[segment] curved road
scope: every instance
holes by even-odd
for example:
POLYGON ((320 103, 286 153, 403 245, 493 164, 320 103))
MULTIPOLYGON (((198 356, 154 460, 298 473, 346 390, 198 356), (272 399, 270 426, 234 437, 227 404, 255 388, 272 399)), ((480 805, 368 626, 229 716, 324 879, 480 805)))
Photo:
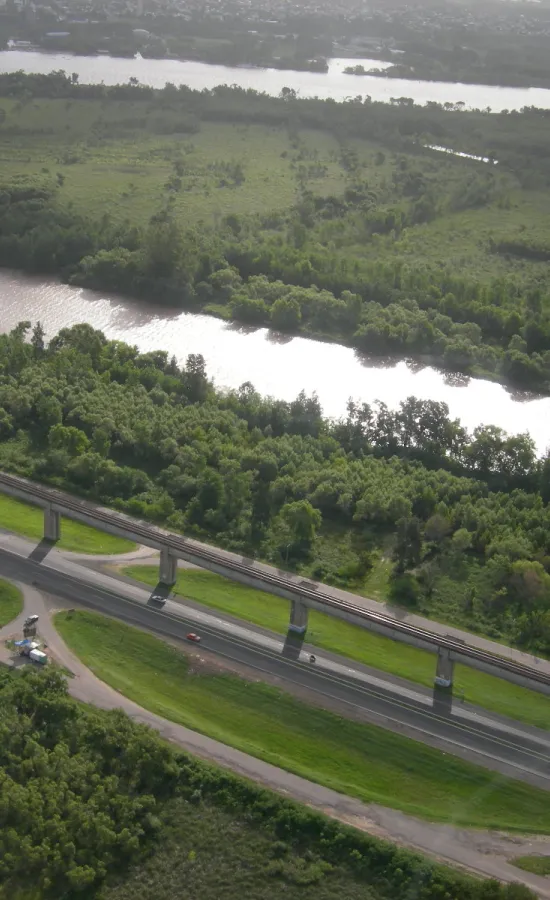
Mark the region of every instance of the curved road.
POLYGON ((294 775, 167 720, 138 706, 97 679, 67 648, 55 630, 50 618, 51 604, 46 603, 44 595, 33 587, 19 583, 25 599, 24 613, 0 631, 0 653, 4 652, 3 642, 20 628, 25 617, 31 614, 39 614, 41 636, 59 662, 75 675, 69 682, 70 694, 77 699, 105 709, 122 709, 133 719, 154 728, 161 736, 200 757, 209 760, 361 829, 407 846, 449 863, 465 867, 484 876, 511 882, 522 881, 545 900, 550 900, 550 883, 545 879, 516 869, 505 861, 508 857, 530 853, 550 854, 550 839, 508 837, 427 823, 396 811, 361 802, 294 775))

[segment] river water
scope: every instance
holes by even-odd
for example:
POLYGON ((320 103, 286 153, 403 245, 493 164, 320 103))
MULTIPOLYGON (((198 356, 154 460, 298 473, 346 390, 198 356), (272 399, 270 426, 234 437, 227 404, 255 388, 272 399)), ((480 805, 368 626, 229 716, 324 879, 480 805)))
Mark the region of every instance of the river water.
POLYGON ((452 416, 460 419, 470 430, 480 424, 495 424, 511 432, 529 431, 542 453, 550 443, 550 399, 521 399, 511 396, 502 386, 483 380, 449 376, 428 367, 420 368, 404 361, 381 364, 380 360, 362 356, 350 348, 304 338, 281 336, 265 329, 249 330, 208 316, 186 313, 112 295, 63 285, 55 281, 0 269, 0 329, 7 332, 22 320, 41 321, 48 335, 52 337, 60 328, 86 321, 109 337, 137 345, 143 351, 163 349, 183 363, 188 353, 201 353, 205 358, 208 372, 220 388, 236 388, 249 380, 260 393, 287 400, 293 400, 302 388, 309 394, 316 391, 326 415, 336 417, 345 414, 348 397, 367 402, 383 401, 393 408, 409 396, 442 401, 448 404, 452 416))
POLYGON ((221 84, 233 84, 278 96, 283 87, 292 87, 303 97, 332 98, 339 101, 358 96, 370 95, 373 100, 387 102, 392 98, 409 97, 421 105, 429 101, 457 103, 462 101, 468 107, 484 109, 489 108, 495 112, 520 109, 527 105, 550 109, 550 90, 538 88, 517 88, 442 82, 420 81, 344 74, 344 67, 360 64, 367 68, 383 68, 389 64, 374 60, 356 59, 332 59, 327 73, 303 72, 214 65, 192 61, 113 58, 103 55, 86 57, 69 54, 10 50, 0 52, 0 72, 24 71, 47 74, 53 70, 63 69, 69 73, 78 73, 80 82, 113 84, 126 83, 131 76, 137 78, 140 83, 162 88, 168 81, 177 85, 185 84, 194 89, 212 88, 221 84))

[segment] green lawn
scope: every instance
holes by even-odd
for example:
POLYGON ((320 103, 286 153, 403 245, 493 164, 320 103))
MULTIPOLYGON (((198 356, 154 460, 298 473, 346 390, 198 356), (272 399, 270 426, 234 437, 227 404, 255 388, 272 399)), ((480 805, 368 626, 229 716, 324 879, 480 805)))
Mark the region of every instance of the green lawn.
POLYGON ((21 612, 23 608, 23 598, 21 593, 16 586, 0 578, 0 627, 2 627, 17 617, 21 612))
MULTIPOLYGON (((399 643, 320 613, 310 612, 307 641, 321 648, 337 653, 385 672, 399 676, 428 687, 432 687, 435 671, 435 655, 399 643)), ((197 602, 278 633, 286 633, 289 619, 289 603, 273 595, 246 587, 213 574, 198 570, 179 570, 175 593, 197 602)), ((545 696, 464 666, 455 666, 455 694, 470 702, 523 722, 550 730, 550 704, 545 696)), ((124 574, 153 586, 158 582, 158 569, 147 566, 132 566, 123 568, 124 574)))
POLYGON ((305 704, 271 686, 226 675, 190 673, 186 654, 150 635, 99 614, 79 611, 58 613, 54 622, 67 645, 103 680, 145 708, 262 759, 348 795, 389 806, 429 819, 465 826, 550 833, 550 794, 505 778, 378 727, 358 723, 305 704))
POLYGON ((546 876, 550 876, 550 856, 540 856, 533 855, 514 858, 510 861, 512 865, 537 875, 546 876))
MULTIPOLYGON (((135 549, 135 544, 127 540, 105 533, 68 519, 62 519, 61 528, 61 538, 57 545, 61 549, 88 554, 114 554, 127 552, 135 549)), ((4 495, 0 495, 0 528, 15 532, 38 541, 43 537, 43 510, 4 495)))

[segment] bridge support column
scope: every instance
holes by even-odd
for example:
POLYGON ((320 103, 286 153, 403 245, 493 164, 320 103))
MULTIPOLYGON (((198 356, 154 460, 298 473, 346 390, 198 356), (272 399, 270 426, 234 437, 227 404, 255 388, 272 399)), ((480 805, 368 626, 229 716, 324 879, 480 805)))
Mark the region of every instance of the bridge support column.
POLYGON ((55 542, 59 540, 61 535, 60 522, 60 513, 55 511, 50 507, 46 507, 44 510, 44 539, 48 541, 55 542))
POLYGON ((283 655, 294 659, 298 659, 302 648, 307 630, 308 620, 308 608, 301 600, 297 599, 291 600, 290 619, 287 636, 283 650, 283 655))
POLYGON ((163 548, 160 553, 159 582, 168 586, 171 586, 175 584, 177 576, 177 558, 170 553, 168 548, 163 548))
POLYGON ((452 689, 454 672, 454 661, 450 656, 450 651, 444 648, 439 648, 438 652, 436 670, 436 686, 452 689))

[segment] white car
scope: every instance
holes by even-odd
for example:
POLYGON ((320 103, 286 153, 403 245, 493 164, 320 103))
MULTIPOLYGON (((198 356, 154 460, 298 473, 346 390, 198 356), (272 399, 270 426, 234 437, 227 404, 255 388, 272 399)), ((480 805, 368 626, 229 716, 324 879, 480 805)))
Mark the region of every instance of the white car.
POLYGON ((39 620, 39 615, 32 615, 27 617, 24 624, 27 626, 34 624, 39 620))

